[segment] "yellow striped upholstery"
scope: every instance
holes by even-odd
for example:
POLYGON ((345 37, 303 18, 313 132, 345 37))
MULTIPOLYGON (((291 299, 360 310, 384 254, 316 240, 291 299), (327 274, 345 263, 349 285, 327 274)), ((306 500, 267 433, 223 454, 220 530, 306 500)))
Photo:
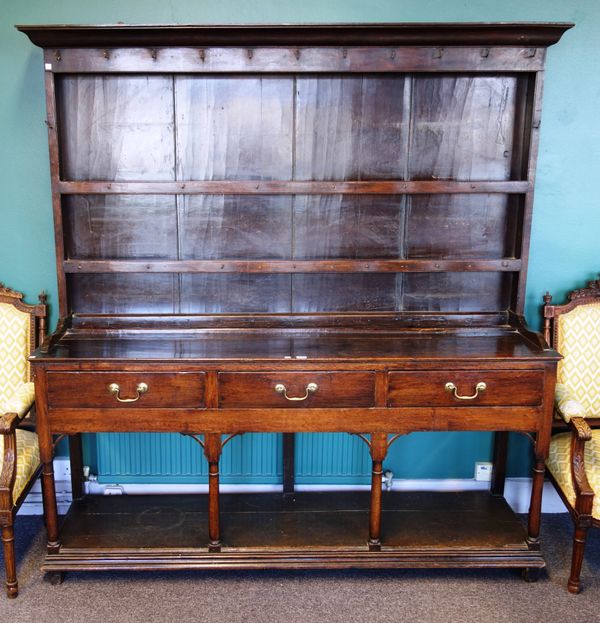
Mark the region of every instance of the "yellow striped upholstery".
POLYGON ((21 384, 29 381, 29 366, 28 362, 29 348, 30 315, 20 311, 10 304, 0 302, 0 401, 8 401, 21 384))
POLYGON ((34 384, 30 382, 26 383, 22 383, 17 387, 15 391, 7 400, 0 398, 0 415, 4 413, 18 413, 22 418, 30 410, 33 404, 35 396, 35 391, 34 384))
MULTIPOLYGON (((17 429, 16 433, 17 445, 16 479, 13 491, 13 501, 16 501, 40 463, 37 435, 29 431, 17 429)), ((4 435, 0 435, 0 465, 3 461, 4 443, 4 435)))
MULTIPOLYGON (((558 367, 558 384, 563 385, 571 400, 575 400, 582 405, 585 410, 585 417, 600 417, 600 302, 577 306, 569 312, 558 316, 558 334, 557 349, 564 356, 558 367)), ((560 403, 559 395, 556 401, 560 403)))
POLYGON ((555 405, 556 409, 560 415, 566 422, 570 421, 572 417, 586 417, 587 412, 585 408, 573 395, 567 386, 560 383, 556 385, 555 398, 555 405))
MULTIPOLYGON (((572 506, 575 504, 575 491, 573 485, 571 471, 571 440, 572 432, 555 435, 551 440, 549 457, 547 461, 547 466, 559 486, 572 506)), ((600 430, 592 430, 592 439, 585 444, 585 459, 586 473, 591 487, 594 491, 594 498, 592 514, 594 518, 600 519, 600 430)))

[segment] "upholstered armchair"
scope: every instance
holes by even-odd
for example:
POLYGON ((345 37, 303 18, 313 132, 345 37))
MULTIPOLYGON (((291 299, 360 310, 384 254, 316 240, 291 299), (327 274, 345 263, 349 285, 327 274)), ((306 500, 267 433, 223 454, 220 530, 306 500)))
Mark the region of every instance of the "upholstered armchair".
POLYGON ((556 430, 567 428, 569 432, 560 432, 552 437, 547 465, 550 476, 575 523, 571 572, 568 582, 568 591, 575 593, 581 590, 580 577, 587 534, 590 525, 600 526, 600 429, 593 430, 593 426, 600 424, 600 280, 590 282, 587 288, 572 292, 568 297, 568 302, 561 306, 551 305, 552 298, 548 293, 544 298, 544 328, 546 340, 564 356, 559 364, 555 400, 556 430))
POLYGON ((34 386, 31 381, 28 360, 30 352, 44 338, 47 310, 45 294, 40 295, 40 305, 28 305, 22 302, 23 295, 7 288, 0 282, 0 524, 6 573, 6 586, 8 597, 16 597, 18 593, 14 545, 14 517, 40 471, 40 461, 36 433, 24 429, 23 422, 30 412, 34 402, 34 386))

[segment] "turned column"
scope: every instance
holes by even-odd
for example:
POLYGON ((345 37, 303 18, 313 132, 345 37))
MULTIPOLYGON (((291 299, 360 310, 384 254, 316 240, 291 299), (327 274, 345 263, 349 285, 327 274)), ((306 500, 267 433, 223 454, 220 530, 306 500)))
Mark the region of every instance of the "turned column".
POLYGON ((209 494, 208 492, 209 504, 209 551, 219 552, 221 547, 220 522, 219 495, 219 461, 222 449, 221 435, 216 433, 204 434, 204 453, 208 462, 209 494))
POLYGON ((48 421, 46 402, 46 370, 35 370, 36 409, 36 427, 38 438, 41 466, 41 482, 44 518, 47 534, 47 550, 49 554, 57 553, 60 547, 58 525, 58 516, 53 465, 54 451, 54 445, 48 421))
POLYGON ((387 433, 371 433, 370 451, 372 462, 371 496, 370 505, 369 530, 369 539, 368 541, 369 549, 373 551, 379 550, 381 546, 381 511, 383 462, 387 453, 387 433))
POLYGON ((539 549, 539 541, 543 487, 545 471, 545 462, 548 456, 552 427, 552 421, 554 412, 555 374, 553 368, 547 367, 545 371, 544 396, 544 418, 543 423, 536 435, 534 447, 534 461, 531 498, 528 521, 528 536, 527 541, 531 549, 539 549))

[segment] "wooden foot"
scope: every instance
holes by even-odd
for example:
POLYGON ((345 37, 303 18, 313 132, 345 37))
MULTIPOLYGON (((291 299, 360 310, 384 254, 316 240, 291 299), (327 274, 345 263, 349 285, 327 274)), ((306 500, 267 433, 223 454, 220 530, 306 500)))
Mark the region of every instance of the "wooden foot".
POLYGON ((65 572, 59 571, 50 571, 52 572, 47 572, 44 579, 53 586, 59 585, 63 583, 65 578, 65 572))
POLYGON ((4 554, 6 577, 6 586, 7 596, 10 598, 15 598, 18 594, 18 586, 16 574, 16 567, 14 543, 14 534, 13 525, 8 526, 3 526, 1 531, 4 554))
POLYGON ((7 597, 10 599, 16 598, 18 595, 18 585, 17 581, 11 582, 6 581, 6 585, 7 597))
POLYGON ((541 569, 533 567, 529 567, 522 570, 522 577, 526 582, 530 583, 537 582, 539 578, 540 570, 541 569))
POLYGON ((579 579, 576 581, 569 579, 567 583, 567 591, 573 594, 577 594, 582 591, 581 590, 581 583, 579 579))
POLYGON ((575 528, 573 541, 572 560, 569 581, 568 579, 567 588, 569 592, 576 594, 581 591, 581 583, 580 578, 583 561, 588 529, 591 519, 589 516, 579 517, 578 524, 575 528))
POLYGON ((381 543, 379 539, 369 539, 368 541, 368 545, 369 551, 381 551, 381 543))

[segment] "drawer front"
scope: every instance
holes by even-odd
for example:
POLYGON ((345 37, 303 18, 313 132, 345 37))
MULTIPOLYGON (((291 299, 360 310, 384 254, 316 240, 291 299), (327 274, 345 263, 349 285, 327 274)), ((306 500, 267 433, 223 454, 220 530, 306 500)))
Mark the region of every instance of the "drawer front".
POLYGON ((481 406, 533 406, 541 404, 543 395, 543 372, 527 370, 451 370, 447 371, 389 372, 387 406, 392 407, 415 406, 444 406, 448 407, 481 406), (452 387, 445 387, 452 382, 452 387))
POLYGON ((134 409, 163 407, 168 408, 195 408, 204 406, 205 374, 200 372, 103 372, 55 372, 49 371, 47 376, 48 390, 48 404, 50 408, 121 408, 125 407, 134 409))
POLYGON ((375 381, 375 374, 371 372, 303 372, 263 373, 219 373, 219 408, 308 408, 331 407, 369 407, 374 405, 375 381))

